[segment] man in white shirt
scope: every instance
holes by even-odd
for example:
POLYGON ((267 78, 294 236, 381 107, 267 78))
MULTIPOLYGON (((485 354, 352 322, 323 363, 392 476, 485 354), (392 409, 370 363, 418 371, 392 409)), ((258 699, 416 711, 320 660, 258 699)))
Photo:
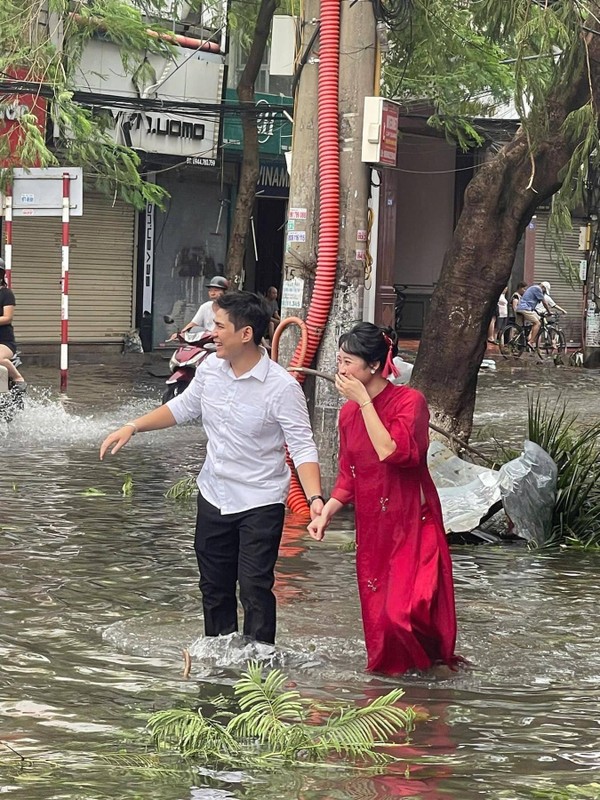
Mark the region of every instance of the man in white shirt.
MULTIPOLYGON (((194 328, 198 328, 200 332, 213 332, 215 325, 214 319, 217 308, 217 301, 220 296, 224 294, 228 287, 228 281, 222 276, 214 276, 207 284, 209 300, 202 304, 198 309, 192 320, 183 327, 179 333, 184 333, 194 328)), ((178 332, 171 335, 170 340, 174 340, 178 338, 178 332)))
POLYGON ((114 455, 135 433, 166 428, 201 416, 208 439, 206 459, 198 478, 199 491, 195 543, 203 602, 206 636, 224 635, 238 630, 236 584, 240 586, 240 598, 244 611, 244 636, 271 644, 275 637, 276 612, 273 592, 274 570, 284 523, 284 505, 291 475, 284 456, 286 443, 309 502, 312 519, 319 515, 323 506, 320 470, 304 395, 296 379, 269 357, 260 343, 271 316, 263 298, 245 291, 221 295, 215 317, 215 352, 202 363, 186 391, 164 405, 109 434, 101 446, 100 459, 109 450, 114 455))

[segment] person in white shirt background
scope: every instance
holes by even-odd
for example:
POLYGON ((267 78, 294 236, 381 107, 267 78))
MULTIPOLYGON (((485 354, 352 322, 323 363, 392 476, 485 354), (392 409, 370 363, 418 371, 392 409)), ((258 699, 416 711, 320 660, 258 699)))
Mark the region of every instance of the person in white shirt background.
POLYGON ((499 336, 507 325, 508 315, 508 301, 507 297, 508 287, 505 287, 502 292, 497 302, 496 314, 493 316, 488 329, 488 334, 487 338, 489 343, 496 344, 499 336))
MULTIPOLYGON (((553 310, 555 309, 562 313, 566 315, 567 311, 561 307, 554 301, 550 295, 551 287, 550 283, 546 281, 542 281, 540 285, 545 289, 545 300, 548 306, 553 310)), ((546 309, 542 303, 538 303, 535 309, 536 313, 543 315, 547 313, 546 309)))
POLYGON ((265 299, 251 293, 238 291, 218 297, 214 328, 216 351, 202 363, 186 391, 162 406, 112 432, 101 445, 100 458, 118 452, 136 433, 166 428, 200 417, 207 436, 206 458, 198 479, 198 508, 195 539, 206 636, 226 635, 238 630, 236 587, 239 583, 240 600, 244 610, 243 634, 254 640, 270 643, 275 642, 276 610, 273 592, 274 570, 284 523, 285 504, 291 476, 285 455, 286 443, 308 500, 312 520, 320 514, 324 504, 318 455, 311 429, 305 397, 296 379, 269 357, 260 343, 271 317, 265 299))
MULTIPOLYGON (((181 329, 180 333, 184 333, 194 328, 198 328, 202 332, 213 332, 215 325, 215 313, 217 309, 217 301, 219 297, 223 295, 228 288, 228 281, 222 276, 214 276, 207 284, 209 300, 202 304, 198 309, 192 320, 181 329)), ((169 338, 170 341, 178 338, 178 333, 173 333, 169 338)))
POLYGON ((508 299, 507 297, 508 287, 505 287, 498 300, 497 307, 496 330, 496 335, 499 336, 507 325, 508 317, 508 299))

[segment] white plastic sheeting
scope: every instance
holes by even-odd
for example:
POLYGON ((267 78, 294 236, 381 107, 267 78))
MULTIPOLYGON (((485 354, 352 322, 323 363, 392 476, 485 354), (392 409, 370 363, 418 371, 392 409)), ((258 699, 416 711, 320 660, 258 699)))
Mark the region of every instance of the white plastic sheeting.
POLYGON ((428 450, 428 465, 440 498, 446 532, 462 532, 474 530, 493 505, 501 500, 500 472, 464 461, 438 440, 432 440, 428 450))

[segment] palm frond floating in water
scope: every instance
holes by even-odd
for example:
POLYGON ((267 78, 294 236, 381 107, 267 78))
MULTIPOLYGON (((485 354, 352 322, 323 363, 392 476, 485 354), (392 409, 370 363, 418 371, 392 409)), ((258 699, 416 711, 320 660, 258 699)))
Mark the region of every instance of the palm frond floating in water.
POLYGON ((147 725, 159 749, 176 750, 184 756, 199 759, 207 763, 266 769, 309 762, 324 762, 331 758, 352 762, 384 763, 395 759, 390 753, 399 733, 404 732, 406 739, 414 727, 417 714, 412 707, 399 707, 398 703, 403 694, 402 689, 396 689, 361 706, 326 706, 314 703, 302 697, 296 689, 288 687, 288 678, 279 670, 273 670, 263 676, 261 666, 252 661, 233 688, 239 710, 227 721, 217 713, 208 719, 200 709, 170 709, 153 714, 147 725))

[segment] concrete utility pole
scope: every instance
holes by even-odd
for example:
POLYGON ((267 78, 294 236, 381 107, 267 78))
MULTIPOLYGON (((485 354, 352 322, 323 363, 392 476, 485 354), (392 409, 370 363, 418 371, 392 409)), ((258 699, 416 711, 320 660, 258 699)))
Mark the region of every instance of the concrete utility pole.
MULTIPOLYGON (((339 101, 340 121, 340 182, 341 194, 339 259, 333 307, 317 357, 317 370, 334 373, 338 336, 362 318, 368 202, 370 171, 361 159, 364 96, 374 95, 376 27, 371 0, 358 0, 353 4, 343 0, 341 14, 339 101)), ((318 39, 302 71, 296 100, 289 210, 290 217, 306 215, 306 219, 289 219, 292 229, 288 231, 288 250, 286 254, 282 310, 285 317, 294 314, 304 317, 309 303, 316 261, 318 236, 317 108, 317 57, 319 44, 318 39), (288 304, 290 280, 295 278, 295 291, 302 291, 303 303, 288 304), (297 280, 304 280, 303 287, 297 280)), ((328 488, 337 471, 337 416, 340 405, 338 393, 330 382, 317 378, 316 385, 307 388, 315 433, 320 454, 325 484, 328 488)), ((304 21, 301 53, 304 54, 314 32, 320 4, 313 0, 304 3, 304 21)), ((282 350, 282 364, 288 357, 288 348, 282 350)))

